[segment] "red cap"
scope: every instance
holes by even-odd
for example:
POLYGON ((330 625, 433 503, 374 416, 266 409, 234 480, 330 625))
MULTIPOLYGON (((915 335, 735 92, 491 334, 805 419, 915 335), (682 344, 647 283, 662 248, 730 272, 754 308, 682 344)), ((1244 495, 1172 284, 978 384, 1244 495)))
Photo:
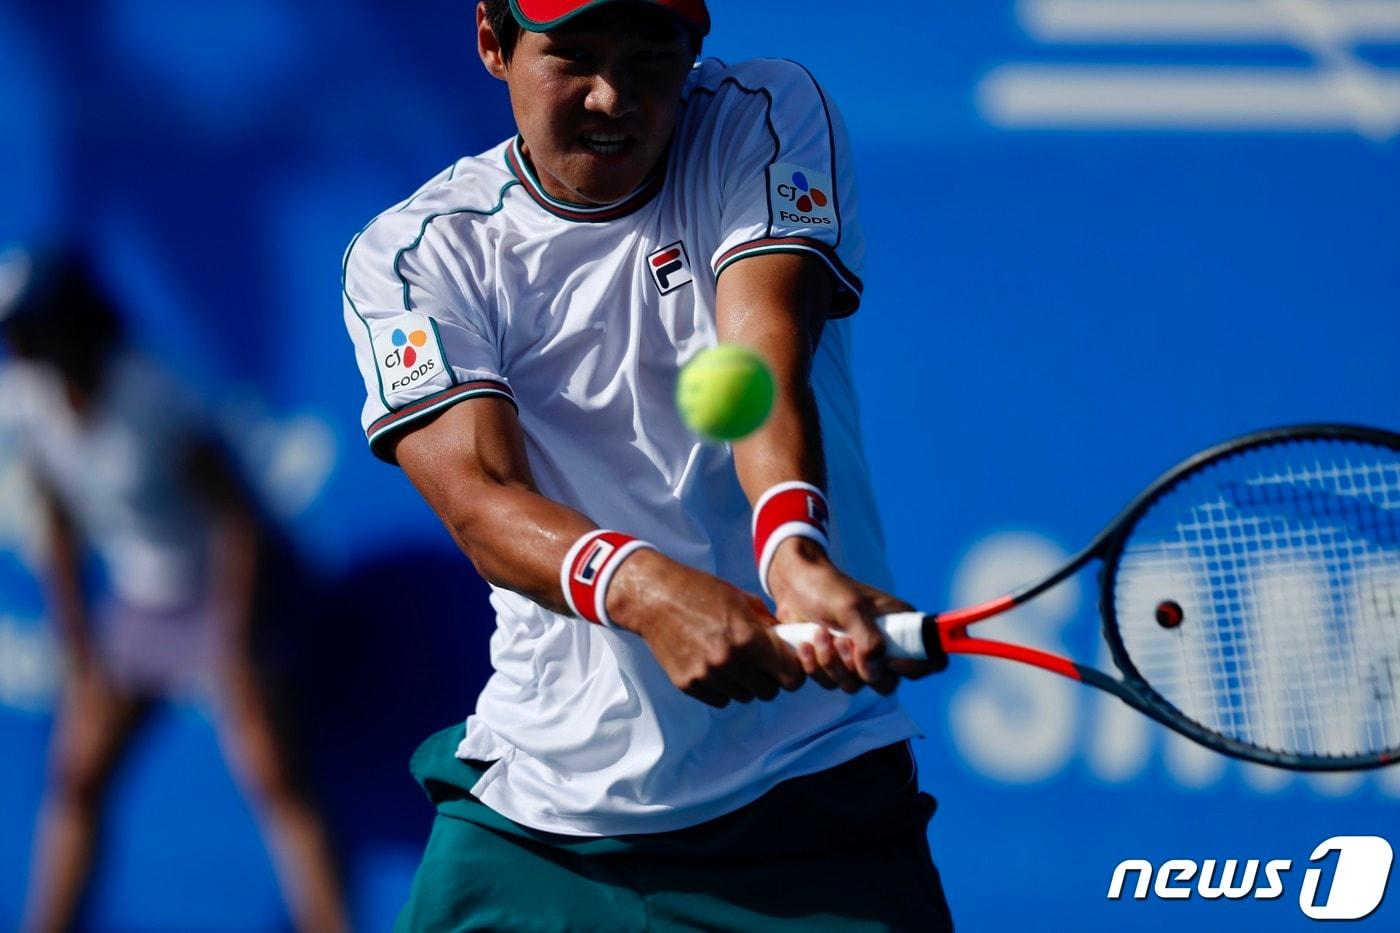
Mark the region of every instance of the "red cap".
MULTIPOLYGON (((541 32, 556 28, 581 13, 617 0, 509 0, 512 11, 522 28, 532 32, 541 32)), ((702 35, 708 34, 711 23, 705 0, 632 0, 658 6, 670 11, 685 21, 702 35)))

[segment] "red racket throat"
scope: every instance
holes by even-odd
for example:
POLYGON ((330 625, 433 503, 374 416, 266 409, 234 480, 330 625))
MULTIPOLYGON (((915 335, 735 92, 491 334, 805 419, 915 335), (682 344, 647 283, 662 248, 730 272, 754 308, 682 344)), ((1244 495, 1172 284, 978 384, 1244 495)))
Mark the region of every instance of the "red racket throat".
POLYGON ((1021 662, 1079 681, 1083 680, 1079 667, 1068 659, 1033 648, 978 638, 968 635, 968 626, 1005 612, 1023 601, 1008 595, 973 606, 940 614, 934 618, 942 648, 948 654, 983 655, 1021 662))
MULTIPOLYGON (((896 613, 877 619, 890 657, 930 660, 941 670, 950 654, 978 655, 1020 662, 1102 690, 1194 741, 1238 758, 1296 770, 1348 770, 1383 766, 1400 758, 1400 434, 1343 425, 1309 425, 1259 432, 1201 452, 1162 476, 1137 498, 1080 553, 1044 580, 986 602, 933 615, 896 613), (1098 561, 1101 631, 1114 668, 1110 672, 1032 647, 971 636, 969 627, 1029 601, 1084 569, 1098 561)), ((814 623, 780 626, 782 637, 796 642, 810 637, 814 623)))

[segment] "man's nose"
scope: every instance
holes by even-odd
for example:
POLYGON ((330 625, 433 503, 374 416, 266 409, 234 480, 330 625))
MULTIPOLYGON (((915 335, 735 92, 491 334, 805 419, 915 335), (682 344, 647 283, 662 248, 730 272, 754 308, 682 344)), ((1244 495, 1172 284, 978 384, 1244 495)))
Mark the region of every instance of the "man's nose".
POLYGON ((612 118, 619 118, 627 115, 638 109, 638 97, 635 91, 635 81, 619 69, 601 71, 596 75, 586 100, 587 109, 612 118))

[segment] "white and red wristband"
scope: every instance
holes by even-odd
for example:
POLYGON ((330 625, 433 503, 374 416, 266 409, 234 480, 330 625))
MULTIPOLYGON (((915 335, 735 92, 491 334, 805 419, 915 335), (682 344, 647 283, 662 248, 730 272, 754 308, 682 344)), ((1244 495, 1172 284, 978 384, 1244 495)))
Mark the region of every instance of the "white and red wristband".
POLYGON ((794 481, 780 483, 767 490, 760 498, 755 506, 753 520, 753 535, 759 579, 765 593, 772 597, 767 578, 772 561, 780 544, 791 537, 802 537, 818 543, 825 549, 829 548, 828 526, 829 510, 825 494, 815 486, 804 482, 794 481))
POLYGON ((571 547, 561 566, 561 588, 569 607, 576 616, 597 624, 615 627, 606 610, 607 590, 618 568, 627 557, 639 550, 647 549, 656 550, 655 545, 617 531, 598 529, 582 535, 571 547))

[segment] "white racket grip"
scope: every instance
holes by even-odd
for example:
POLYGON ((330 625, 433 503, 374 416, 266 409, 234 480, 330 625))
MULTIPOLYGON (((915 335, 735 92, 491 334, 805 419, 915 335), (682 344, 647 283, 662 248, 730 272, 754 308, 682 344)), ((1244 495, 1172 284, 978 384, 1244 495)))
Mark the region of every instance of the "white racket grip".
MULTIPOLYGON (((924 614, 916 611, 891 613, 874 620, 886 639, 886 657, 894 659, 927 660, 928 656, 923 637, 924 614)), ((780 623, 775 628, 776 634, 795 648, 801 644, 813 642, 821 626, 818 622, 780 623)), ((831 631, 833 638, 846 637, 840 633, 831 631)))

